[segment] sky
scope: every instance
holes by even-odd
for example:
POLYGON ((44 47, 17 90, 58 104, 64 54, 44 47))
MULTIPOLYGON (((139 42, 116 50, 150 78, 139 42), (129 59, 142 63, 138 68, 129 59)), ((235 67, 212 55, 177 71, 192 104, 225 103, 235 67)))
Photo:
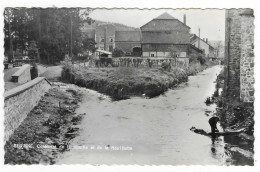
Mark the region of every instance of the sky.
POLYGON ((202 10, 200 9, 149 9, 151 10, 146 9, 142 10, 136 9, 94 9, 89 16, 94 19, 109 22, 113 22, 120 23, 125 25, 139 28, 143 25, 165 12, 169 13, 171 15, 179 20, 183 22, 183 15, 186 14, 186 23, 191 29, 191 33, 198 34, 199 27, 201 34, 201 38, 207 38, 211 41, 216 41, 220 40, 224 41, 225 37, 225 10, 213 9, 202 10))

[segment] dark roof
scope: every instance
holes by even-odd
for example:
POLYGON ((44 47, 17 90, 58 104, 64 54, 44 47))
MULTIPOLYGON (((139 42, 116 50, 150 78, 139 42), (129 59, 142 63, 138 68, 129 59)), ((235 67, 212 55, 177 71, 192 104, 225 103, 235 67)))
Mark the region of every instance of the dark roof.
POLYGON ((171 19, 176 20, 176 18, 175 18, 166 12, 164 13, 159 16, 153 19, 157 19, 164 20, 171 19))
POLYGON ((170 30, 175 29, 173 28, 177 25, 174 23, 177 23, 183 25, 183 26, 189 28, 190 30, 190 27, 185 24, 172 16, 166 12, 161 15, 153 19, 144 25, 140 27, 142 31, 145 27, 147 27, 148 26, 153 28, 153 31, 156 27, 157 28, 160 30, 170 30), (173 21, 177 21, 178 22, 173 22, 173 21), (164 25, 166 26, 161 26, 164 25))
POLYGON ((141 40, 141 32, 139 31, 116 31, 115 34, 115 41, 118 42, 140 42, 141 40))
POLYGON ((193 44, 195 42, 197 42, 195 41, 199 39, 210 46, 210 48, 214 48, 213 49, 215 48, 207 42, 200 38, 195 34, 192 34, 190 38, 190 43, 193 44))
POLYGON ((191 44, 195 42, 198 37, 194 34, 191 34, 190 40, 191 44))

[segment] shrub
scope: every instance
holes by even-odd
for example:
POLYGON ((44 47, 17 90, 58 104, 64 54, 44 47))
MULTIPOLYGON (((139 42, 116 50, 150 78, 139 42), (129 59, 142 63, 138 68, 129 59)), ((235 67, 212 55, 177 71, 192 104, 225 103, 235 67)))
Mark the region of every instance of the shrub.
POLYGON ((31 80, 32 80, 38 77, 38 69, 36 64, 34 63, 33 62, 31 69, 30 70, 31 76, 31 80))
POLYGON ((124 51, 122 49, 116 48, 115 48, 112 53, 112 56, 115 57, 121 57, 125 55, 124 51))
POLYGON ((211 97, 207 97, 205 101, 205 103, 207 106, 213 103, 213 102, 211 97))
POLYGON ((197 58, 201 65, 205 65, 206 61, 206 59, 201 56, 197 56, 199 57, 197 58))
POLYGON ((218 97, 219 95, 219 89, 217 88, 213 94, 213 97, 218 97))

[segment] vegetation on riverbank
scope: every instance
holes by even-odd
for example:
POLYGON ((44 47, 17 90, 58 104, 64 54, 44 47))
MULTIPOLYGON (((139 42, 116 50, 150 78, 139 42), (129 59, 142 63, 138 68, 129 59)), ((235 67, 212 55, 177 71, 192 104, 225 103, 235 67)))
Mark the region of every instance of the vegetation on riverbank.
POLYGON ((76 126, 81 120, 84 114, 76 114, 75 111, 78 106, 78 103, 81 99, 81 95, 76 89, 70 88, 61 88, 58 84, 48 91, 43 97, 37 106, 30 112, 26 118, 19 127, 15 130, 13 134, 6 143, 4 148, 5 152, 5 164, 54 164, 56 159, 59 157, 60 153, 64 152, 69 141, 77 135, 78 129, 76 126))
POLYGON ((216 82, 216 86, 215 91, 212 96, 207 98, 205 102, 208 105, 215 103, 217 105, 216 114, 214 114, 220 118, 220 124, 225 132, 244 131, 237 134, 231 135, 227 135, 223 138, 226 144, 226 150, 230 152, 232 157, 236 157, 236 161, 232 162, 232 164, 237 165, 254 165, 254 135, 253 137, 254 131, 254 108, 253 103, 244 103, 236 99, 227 99, 224 94, 222 90, 224 89, 224 78, 225 80, 224 72, 224 68, 218 76, 216 82))
POLYGON ((150 97, 158 96, 170 88, 174 87, 183 82, 187 81, 189 75, 194 75, 199 72, 205 69, 209 66, 213 65, 213 63, 210 63, 203 65, 199 63, 194 63, 187 67, 174 67, 170 66, 167 68, 159 67, 161 68, 139 68, 129 67, 107 68, 86 68, 74 69, 70 64, 64 64, 61 79, 63 82, 67 82, 98 91, 106 94, 117 100, 129 98, 131 96, 139 96, 144 95, 150 97))
MULTIPOLYGON (((246 130, 246 134, 253 136, 254 130, 254 107, 253 103, 244 103, 238 100, 230 100, 226 98, 223 94, 219 95, 216 93, 219 89, 223 89, 224 85, 224 71, 222 71, 217 78, 216 85, 216 90, 212 97, 212 98, 217 105, 217 116, 219 116, 221 120, 221 124, 224 129, 228 129, 237 130, 245 128, 246 130)), ((252 137, 249 138, 252 139, 252 137)))

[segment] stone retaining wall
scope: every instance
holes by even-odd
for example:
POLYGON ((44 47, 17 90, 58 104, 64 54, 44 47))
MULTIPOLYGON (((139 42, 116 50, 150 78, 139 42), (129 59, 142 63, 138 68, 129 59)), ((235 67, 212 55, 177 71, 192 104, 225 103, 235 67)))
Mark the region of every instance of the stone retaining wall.
POLYGON ((254 81, 254 18, 252 9, 230 9, 226 11, 225 49, 225 66, 224 70, 225 72, 225 76, 224 93, 225 97, 233 99, 239 99, 244 102, 254 102, 254 87, 253 89, 254 81))
POLYGON ((32 109, 36 106, 41 98, 45 93, 47 91, 51 88, 51 84, 43 77, 39 77, 13 89, 8 91, 4 93, 5 102, 4 106, 5 116, 4 124, 5 128, 5 134, 4 141, 7 141, 14 131, 22 122, 27 116, 32 109))
POLYGON ((241 67, 240 72, 240 81, 241 85, 240 90, 240 99, 244 102, 253 102, 254 100, 254 49, 254 17, 249 13, 251 12, 249 12, 241 14, 242 19, 241 28, 241 56, 240 63, 241 67))

